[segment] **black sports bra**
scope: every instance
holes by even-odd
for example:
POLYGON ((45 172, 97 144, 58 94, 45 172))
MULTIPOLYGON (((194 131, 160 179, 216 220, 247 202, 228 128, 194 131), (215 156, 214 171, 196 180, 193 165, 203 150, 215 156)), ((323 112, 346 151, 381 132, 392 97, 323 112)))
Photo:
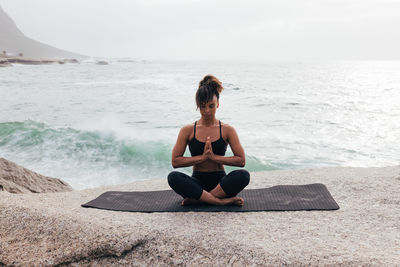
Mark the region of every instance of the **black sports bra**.
MULTIPOLYGON (((196 128, 197 120, 194 125, 194 135, 193 139, 190 140, 188 145, 191 155, 194 156, 203 155, 205 143, 200 141, 196 139, 196 128)), ((219 121, 220 133, 220 137, 217 141, 211 142, 212 148, 214 154, 224 156, 227 148, 227 144, 223 138, 222 137, 221 125, 221 121, 219 121)))

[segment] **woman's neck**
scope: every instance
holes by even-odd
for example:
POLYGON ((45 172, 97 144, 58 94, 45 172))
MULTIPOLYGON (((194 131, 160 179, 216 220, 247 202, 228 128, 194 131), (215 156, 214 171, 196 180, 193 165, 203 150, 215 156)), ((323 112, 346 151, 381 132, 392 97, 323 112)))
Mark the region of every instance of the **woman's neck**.
POLYGON ((199 124, 206 127, 209 127, 217 124, 217 121, 215 117, 209 119, 207 118, 201 117, 200 121, 199 119, 199 124))

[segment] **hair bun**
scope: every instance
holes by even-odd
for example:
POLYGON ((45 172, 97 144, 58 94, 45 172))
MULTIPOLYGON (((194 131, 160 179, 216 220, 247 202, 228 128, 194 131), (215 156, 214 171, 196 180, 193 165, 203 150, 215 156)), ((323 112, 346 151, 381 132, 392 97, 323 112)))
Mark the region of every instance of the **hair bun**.
POLYGON ((222 84, 215 76, 211 75, 207 75, 200 81, 199 86, 199 88, 205 86, 210 87, 210 89, 215 90, 220 94, 222 92, 223 88, 222 84))

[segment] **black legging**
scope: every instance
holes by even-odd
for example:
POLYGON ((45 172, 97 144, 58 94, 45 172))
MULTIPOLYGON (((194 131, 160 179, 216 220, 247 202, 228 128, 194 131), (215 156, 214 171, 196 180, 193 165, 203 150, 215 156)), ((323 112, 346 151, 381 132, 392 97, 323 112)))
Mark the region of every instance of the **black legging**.
POLYGON ((193 171, 192 177, 181 172, 173 171, 168 175, 168 181, 169 185, 173 190, 184 198, 200 199, 203 189, 209 192, 219 184, 228 197, 236 196, 241 191, 248 185, 250 178, 249 172, 243 169, 235 170, 226 175, 225 171, 207 172, 203 172, 193 171))

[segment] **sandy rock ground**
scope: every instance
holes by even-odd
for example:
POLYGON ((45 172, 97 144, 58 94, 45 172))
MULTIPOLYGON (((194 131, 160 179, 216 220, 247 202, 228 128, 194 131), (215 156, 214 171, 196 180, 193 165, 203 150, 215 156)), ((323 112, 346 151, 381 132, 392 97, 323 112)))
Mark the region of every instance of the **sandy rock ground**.
POLYGON ((130 184, 67 192, 31 194, 13 194, 4 191, 0 193, 0 265, 30 266, 35 265, 87 266, 91 265, 140 266, 156 265, 211 266, 303 265, 318 266, 330 265, 341 266, 400 266, 400 166, 379 168, 359 168, 341 167, 252 173, 249 188, 269 187, 280 184, 297 184, 324 183, 341 208, 336 211, 258 212, 232 213, 227 212, 209 213, 194 212, 178 213, 133 213, 84 208, 80 206, 108 190, 137 191, 169 189, 166 179, 134 182, 130 184))

